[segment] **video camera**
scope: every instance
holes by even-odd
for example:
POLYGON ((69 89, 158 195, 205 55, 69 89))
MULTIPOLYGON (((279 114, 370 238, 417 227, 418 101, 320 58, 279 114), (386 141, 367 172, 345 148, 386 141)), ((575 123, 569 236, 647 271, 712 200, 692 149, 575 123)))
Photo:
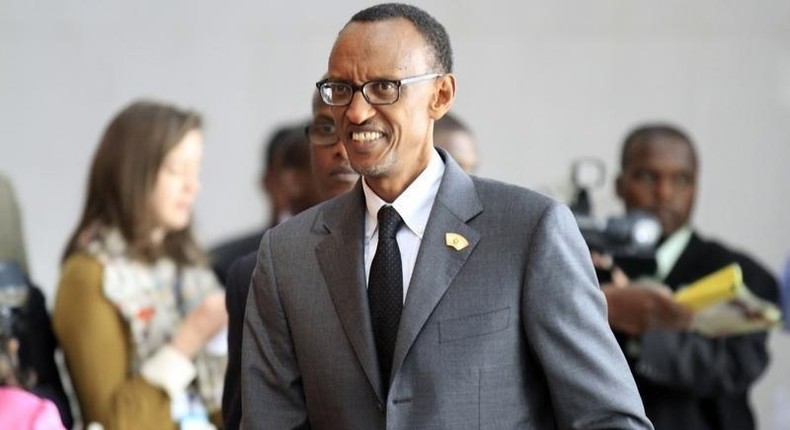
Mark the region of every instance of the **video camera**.
POLYGON ((656 268, 655 255, 655 247, 661 235, 661 226, 657 219, 651 214, 641 211, 632 211, 622 216, 611 216, 605 219, 593 217, 590 190, 602 186, 605 176, 605 165, 601 160, 590 158, 580 158, 573 163, 571 171, 573 184, 576 190, 574 200, 570 205, 582 235, 591 251, 609 255, 613 260, 615 265, 621 268, 630 278, 654 272, 656 268))

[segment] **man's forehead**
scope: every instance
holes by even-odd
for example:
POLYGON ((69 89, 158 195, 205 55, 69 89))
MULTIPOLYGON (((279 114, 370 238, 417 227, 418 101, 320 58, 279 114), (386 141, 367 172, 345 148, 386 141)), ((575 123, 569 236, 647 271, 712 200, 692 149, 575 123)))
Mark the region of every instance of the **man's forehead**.
POLYGON ((335 44, 348 40, 367 42, 371 44, 396 42, 408 39, 423 39, 416 27, 409 20, 402 18, 396 18, 373 21, 366 21, 350 22, 339 32, 335 44))
POLYGON ((330 54, 328 74, 330 79, 349 79, 349 73, 370 78, 393 78, 409 72, 421 72, 426 68, 428 51, 427 44, 411 22, 402 18, 370 22, 351 22, 341 31, 330 54))
POLYGON ((689 144, 680 138, 663 136, 661 137, 634 143, 629 150, 627 154, 628 164, 637 163, 652 163, 671 162, 675 164, 681 164, 693 168, 694 166, 694 155, 689 144))

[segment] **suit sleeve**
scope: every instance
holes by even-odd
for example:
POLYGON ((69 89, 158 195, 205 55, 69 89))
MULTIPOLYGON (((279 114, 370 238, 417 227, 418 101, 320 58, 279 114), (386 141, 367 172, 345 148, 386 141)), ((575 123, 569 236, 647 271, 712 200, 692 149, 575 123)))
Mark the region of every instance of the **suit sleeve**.
POLYGON ((558 427, 564 429, 653 429, 646 416, 637 389, 624 357, 608 325, 604 298, 597 284, 589 254, 570 211, 564 205, 554 204, 543 213, 532 237, 526 268, 523 300, 521 304, 525 332, 533 354, 542 365, 549 389, 558 427))
MULTIPOLYGON (((717 338, 708 338, 694 333, 678 331, 648 331, 641 337, 639 358, 635 365, 635 370, 640 378, 659 386, 691 392, 700 397, 745 394, 769 364, 769 355, 767 349, 767 332, 717 338)), ((767 300, 776 301, 778 288, 776 280, 768 273, 751 260, 735 253, 731 258, 742 266, 745 282, 756 294, 767 300)))
POLYGON ((53 317, 54 329, 62 347, 73 385, 79 400, 85 423, 100 422, 108 430, 140 428, 152 429, 174 429, 175 425, 170 418, 170 402, 167 393, 144 380, 141 376, 129 375, 130 348, 124 323, 115 308, 103 295, 102 284, 102 265, 97 261, 85 255, 72 256, 65 263, 57 295, 53 317))
POLYGON ((229 270, 226 288, 226 307, 229 319, 228 328, 228 364, 226 372, 223 392, 222 411, 225 428, 234 430, 239 428, 241 417, 241 389, 240 380, 242 336, 245 309, 251 278, 251 274, 255 261, 255 254, 238 260, 229 270))
POLYGON ((261 244, 246 307, 243 332, 242 353, 242 390, 243 428, 252 429, 264 428, 269 429, 309 429, 303 386, 288 322, 278 289, 277 278, 272 255, 272 234, 269 230, 264 236, 261 244))

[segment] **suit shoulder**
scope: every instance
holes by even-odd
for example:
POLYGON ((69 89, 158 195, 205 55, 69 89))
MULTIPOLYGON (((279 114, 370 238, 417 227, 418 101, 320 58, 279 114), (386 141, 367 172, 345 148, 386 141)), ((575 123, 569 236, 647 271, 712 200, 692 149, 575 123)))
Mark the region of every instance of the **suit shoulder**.
POLYGON ((212 262, 212 266, 220 282, 224 284, 227 280, 229 270, 233 263, 238 259, 249 253, 257 251, 265 229, 257 232, 226 241, 216 246, 210 250, 210 255, 212 262))
POLYGON ((762 275, 773 276, 765 267, 750 255, 744 251, 716 240, 707 239, 697 235, 698 239, 702 245, 701 249, 707 254, 712 254, 726 258, 743 266, 747 267, 755 272, 761 272, 762 275))
POLYGON ((231 239, 221 243, 212 248, 210 251, 212 258, 217 259, 221 259, 227 256, 233 256, 233 260, 234 260, 251 251, 257 249, 264 232, 263 230, 253 233, 231 239))
POLYGON ((267 232, 274 238, 300 236, 308 232, 321 212, 328 202, 322 202, 301 212, 272 228, 267 232))
POLYGON ((733 258, 741 267, 743 273, 744 281, 751 290, 759 296, 775 303, 779 303, 779 286, 776 276, 753 258, 749 255, 740 250, 731 250, 733 258))
POLYGON ((313 206, 298 214, 270 230, 271 234, 271 240, 274 242, 286 241, 295 242, 299 239, 304 239, 308 237, 319 236, 326 233, 323 222, 329 219, 335 220, 340 219, 344 219, 344 216, 350 213, 350 208, 355 208, 358 204, 358 198, 352 194, 362 191, 355 189, 313 206))
POLYGON ((235 261, 231 267, 230 270, 231 273, 240 272, 244 272, 247 268, 251 268, 255 265, 257 256, 257 251, 253 251, 243 256, 235 261))
POLYGON ((757 295, 771 301, 778 302, 778 283, 774 274, 773 274, 751 256, 742 250, 733 248, 718 241, 699 238, 700 242, 704 245, 704 251, 708 256, 708 258, 720 258, 724 264, 735 263, 739 264, 742 270, 744 281, 757 295))
POLYGON ((231 266, 228 272, 228 288, 232 284, 240 279, 243 281, 246 277, 248 281, 255 266, 257 258, 257 252, 251 252, 236 260, 231 266))
POLYGON ((505 183, 500 181, 472 176, 473 182, 481 200, 486 209, 517 210, 526 211, 530 213, 542 213, 551 208, 562 207, 566 207, 567 205, 548 196, 539 192, 517 185, 505 183))

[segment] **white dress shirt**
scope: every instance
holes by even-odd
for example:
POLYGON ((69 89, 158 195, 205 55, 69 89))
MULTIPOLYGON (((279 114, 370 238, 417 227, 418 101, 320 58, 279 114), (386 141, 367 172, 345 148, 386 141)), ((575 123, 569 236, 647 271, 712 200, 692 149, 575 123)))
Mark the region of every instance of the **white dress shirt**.
MULTIPOLYGON (((398 232, 396 237, 401 255, 403 278, 403 299, 405 300, 424 231, 444 173, 445 166, 439 154, 434 150, 426 168, 396 199, 391 205, 395 208, 403 220, 405 225, 398 232)), ((365 226, 365 234, 364 255, 366 279, 368 279, 373 258, 377 249, 378 239, 378 227, 377 214, 379 209, 387 203, 371 190, 363 177, 362 183, 367 207, 365 226)))
POLYGON ((656 250, 655 255, 657 267, 655 277, 660 282, 664 282, 667 277, 679 259, 681 255, 686 248, 692 236, 692 230, 689 225, 685 225, 664 240, 664 241, 656 250))

